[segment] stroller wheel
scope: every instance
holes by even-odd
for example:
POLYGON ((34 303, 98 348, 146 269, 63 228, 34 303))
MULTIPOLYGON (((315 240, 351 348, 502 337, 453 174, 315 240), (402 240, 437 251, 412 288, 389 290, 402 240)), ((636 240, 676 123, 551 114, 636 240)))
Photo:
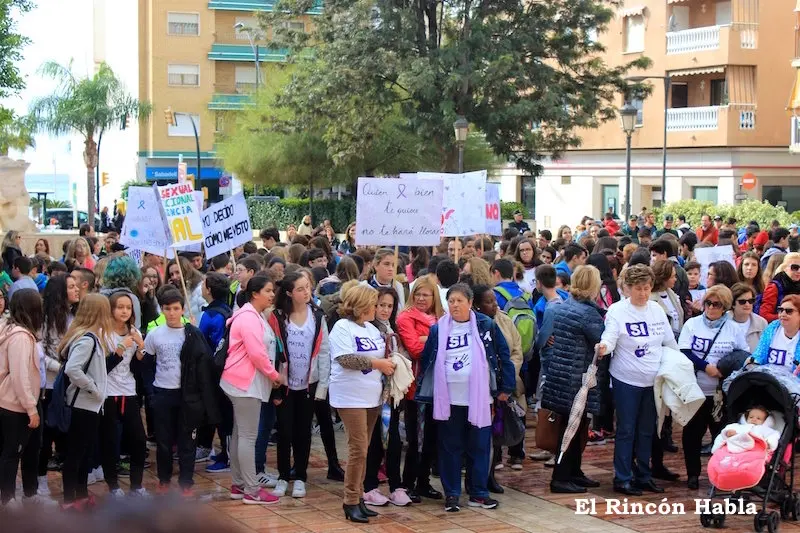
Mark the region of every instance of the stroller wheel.
POLYGON ((773 511, 769 513, 767 521, 767 529, 769 533, 775 533, 778 531, 780 523, 780 515, 777 511, 773 511))
POLYGON ((713 519, 713 515, 709 513, 702 513, 700 516, 700 522, 702 526, 702 527, 706 528, 711 527, 713 519))
POLYGON ((790 496, 786 498, 781 502, 780 509, 780 518, 785 521, 790 515, 793 509, 794 505, 794 498, 790 496))
POLYGON ((715 528, 720 529, 724 528, 725 521, 726 519, 726 515, 724 514, 720 514, 718 515, 714 515, 713 518, 713 524, 715 528))
POLYGON ((761 533, 767 524, 768 520, 767 513, 761 509, 754 517, 754 529, 756 533, 761 533))
POLYGON ((792 497, 793 507, 791 513, 791 517, 793 521, 797 521, 800 516, 800 500, 796 495, 792 497))

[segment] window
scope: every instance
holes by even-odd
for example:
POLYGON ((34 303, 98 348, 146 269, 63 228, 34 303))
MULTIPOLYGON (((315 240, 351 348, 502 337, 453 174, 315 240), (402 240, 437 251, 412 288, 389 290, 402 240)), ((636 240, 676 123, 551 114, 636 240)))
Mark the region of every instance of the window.
POLYGON ((199 136, 201 131, 200 118, 198 114, 192 114, 191 117, 187 114, 175 114, 176 126, 168 125, 168 136, 173 137, 194 137, 194 129, 192 123, 193 120, 199 136))
POLYGON ((235 69, 235 85, 237 93, 246 93, 256 90, 258 78, 256 67, 236 66, 235 69))
POLYGON ((199 86, 199 76, 200 72, 199 65, 172 65, 168 65, 168 84, 172 86, 199 86))
POLYGON ((603 204, 601 207, 601 212, 606 213, 610 210, 614 215, 618 215, 619 211, 619 185, 602 185, 602 200, 603 204))
POLYGON ((715 204, 719 203, 718 202, 718 188, 714 186, 697 186, 692 188, 692 198, 696 200, 705 201, 709 201, 715 204))
POLYGON ((717 79, 715 80, 711 80, 710 85, 710 93, 711 97, 710 104, 712 106, 717 106, 726 105, 728 100, 727 96, 726 83, 726 79, 717 79))
POLYGON ((637 127, 641 127, 643 124, 643 100, 638 98, 631 98, 625 103, 630 105, 636 109, 637 113, 635 125, 637 127))
POLYGON ((260 26, 257 17, 235 17, 235 24, 241 24, 244 26, 241 30, 237 29, 234 37, 238 40, 248 41, 248 29, 254 36, 259 32, 260 26))
POLYGON ((533 176, 521 176, 521 202, 528 210, 531 217, 535 219, 536 178, 533 176))
POLYGON ((586 37, 586 40, 590 43, 597 43, 599 39, 598 36, 598 29, 596 28, 588 28, 585 33, 586 37))
POLYGON ((798 117, 791 117, 791 125, 790 136, 792 145, 796 145, 800 144, 800 120, 798 120, 798 117))
POLYGON ((625 53, 643 52, 645 45, 645 29, 644 16, 640 14, 639 15, 629 16, 625 18, 625 53))
POLYGON ((182 13, 170 12, 168 15, 168 35, 184 35, 199 36, 199 14, 195 13, 182 13))
POLYGON ((284 21, 279 25, 283 28, 289 29, 289 30, 297 32, 305 32, 305 26, 304 22, 300 21, 284 21))
POLYGON ((570 185, 571 183, 571 177, 569 176, 562 176, 561 179, 561 185, 570 185))
POLYGON ((787 212, 792 212, 800 209, 800 187, 796 186, 765 186, 762 186, 762 198, 775 206, 783 206, 787 212))

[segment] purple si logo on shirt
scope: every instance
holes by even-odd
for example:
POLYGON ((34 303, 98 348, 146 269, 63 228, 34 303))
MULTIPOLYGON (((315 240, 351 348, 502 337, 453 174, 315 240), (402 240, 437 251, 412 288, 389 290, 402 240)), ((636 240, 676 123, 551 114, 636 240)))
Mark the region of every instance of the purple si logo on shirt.
POLYGON ((636 322, 632 323, 625 323, 625 325, 627 332, 630 337, 645 337, 649 336, 649 332, 648 327, 646 322, 636 322))
POLYGON ((768 363, 781 366, 785 365, 787 352, 786 350, 782 350, 770 348, 768 352, 768 363))
POLYGON ((692 350, 697 351, 705 352, 709 350, 710 344, 712 339, 700 338, 694 335, 692 343, 692 350))
POLYGON ((446 350, 452 350, 461 348, 469 346, 468 338, 468 334, 466 333, 462 335, 449 336, 447 342, 446 350))
MULTIPOLYGON (((377 351, 378 349, 377 345, 371 338, 367 337, 354 337, 355 341, 356 347, 357 352, 364 352, 377 351)), ((368 369, 364 370, 360 370, 362 374, 366 375, 372 372, 374 369, 368 369)))

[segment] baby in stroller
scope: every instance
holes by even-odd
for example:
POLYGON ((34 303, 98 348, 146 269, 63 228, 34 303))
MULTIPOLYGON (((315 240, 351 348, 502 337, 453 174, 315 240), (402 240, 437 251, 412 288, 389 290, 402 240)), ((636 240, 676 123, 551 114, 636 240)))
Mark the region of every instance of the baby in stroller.
POLYGON ((725 444, 730 453, 740 453, 754 448, 756 438, 766 442, 768 452, 773 452, 778 446, 780 438, 780 432, 774 429, 775 419, 764 406, 754 406, 745 412, 739 422, 727 425, 716 438, 712 450, 713 454, 725 444))

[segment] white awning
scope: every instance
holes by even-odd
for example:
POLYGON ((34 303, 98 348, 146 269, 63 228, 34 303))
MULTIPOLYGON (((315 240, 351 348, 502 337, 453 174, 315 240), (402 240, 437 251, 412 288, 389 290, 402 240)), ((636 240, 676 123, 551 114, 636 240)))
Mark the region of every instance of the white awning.
POLYGON ((644 4, 636 6, 624 8, 619 11, 619 15, 624 18, 625 17, 630 17, 634 16, 643 15, 646 7, 644 4))
POLYGON ((725 67, 721 66, 715 67, 708 67, 704 68, 690 69, 678 70, 669 72, 669 78, 678 77, 689 76, 716 73, 720 73, 725 71, 725 67))

